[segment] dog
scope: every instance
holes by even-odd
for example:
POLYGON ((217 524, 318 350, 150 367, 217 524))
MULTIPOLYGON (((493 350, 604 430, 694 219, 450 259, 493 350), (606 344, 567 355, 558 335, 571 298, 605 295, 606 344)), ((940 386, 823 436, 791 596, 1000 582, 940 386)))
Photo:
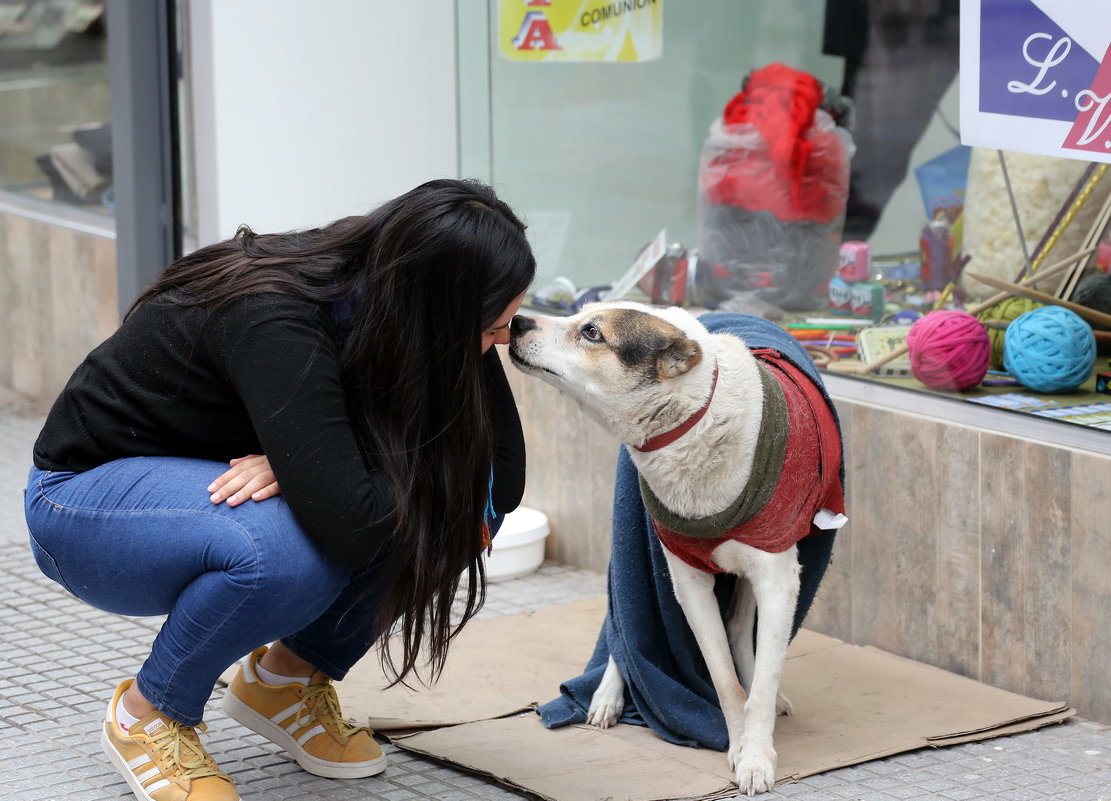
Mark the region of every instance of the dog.
MULTIPOLYGON (((800 571, 796 542, 814 531, 837 529, 845 522, 841 482, 841 443, 837 421, 820 386, 776 351, 751 350, 737 335, 711 332, 686 310, 621 302, 591 305, 570 318, 516 316, 511 324, 510 361, 521 371, 544 380, 578 401, 590 415, 624 442, 641 479, 641 493, 666 557, 674 591, 707 666, 726 723, 729 765, 740 791, 751 795, 773 789, 778 758, 772 743, 775 715, 790 713, 790 702, 778 691, 799 597, 800 571), (721 571, 740 577, 731 612, 724 620, 714 593, 714 575, 721 571)), ((589 708, 587 723, 606 729, 618 720, 625 704, 625 682, 611 656, 589 708)))

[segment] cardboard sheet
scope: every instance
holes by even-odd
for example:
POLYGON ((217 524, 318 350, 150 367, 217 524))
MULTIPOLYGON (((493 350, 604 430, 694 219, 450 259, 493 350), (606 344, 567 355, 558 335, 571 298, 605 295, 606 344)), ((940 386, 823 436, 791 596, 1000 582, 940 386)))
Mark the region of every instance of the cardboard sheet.
POLYGON ((355 666, 337 687, 345 715, 382 732, 445 726, 505 716, 554 699, 561 681, 581 673, 593 650, 594 641, 605 615, 606 598, 600 597, 539 611, 470 623, 452 644, 444 672, 432 688, 396 686, 383 692, 386 680, 373 654, 355 666))
MULTIPOLYGON (((620 725, 605 731, 585 726, 545 730, 534 712, 514 714, 557 696, 559 682, 579 674, 588 660, 606 609, 604 597, 540 611, 470 624, 453 646, 444 676, 434 689, 418 693, 401 687, 380 691, 385 681, 374 660, 368 659, 338 686, 345 714, 396 736, 397 746, 450 762, 555 801, 592 801, 609 797, 635 799, 707 798, 734 795, 724 753, 670 745, 643 727, 620 725), (436 728, 401 737, 403 730, 436 728)), ((946 745, 1025 731, 1062 720, 1075 713, 1063 704, 1027 698, 869 647, 858 647, 803 629, 790 649, 782 689, 794 706, 794 715, 778 719, 775 733, 780 783, 921 747, 946 745)))

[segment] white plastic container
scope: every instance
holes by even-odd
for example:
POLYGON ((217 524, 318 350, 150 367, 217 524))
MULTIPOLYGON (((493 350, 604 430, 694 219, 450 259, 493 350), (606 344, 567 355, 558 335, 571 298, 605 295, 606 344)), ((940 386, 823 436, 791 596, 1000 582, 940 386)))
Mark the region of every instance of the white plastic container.
POLYGON ((503 581, 524 576, 536 571, 543 562, 545 542, 550 530, 547 517, 544 513, 530 507, 521 507, 508 514, 493 541, 493 549, 487 558, 487 580, 491 582, 503 581))

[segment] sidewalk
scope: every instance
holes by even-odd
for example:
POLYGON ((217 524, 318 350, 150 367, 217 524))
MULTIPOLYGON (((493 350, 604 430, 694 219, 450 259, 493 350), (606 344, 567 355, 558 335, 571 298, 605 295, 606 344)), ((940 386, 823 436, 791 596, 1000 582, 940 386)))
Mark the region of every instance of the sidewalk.
MULTIPOLYGON (((0 482, 9 489, 0 497, 0 723, 0 801, 99 801, 103 799, 132 799, 125 783, 107 765, 96 738, 104 707, 117 682, 137 671, 161 619, 126 618, 103 613, 75 600, 39 573, 26 546, 20 494, 42 415, 24 404, 0 395, 0 482)), ((761 799, 892 801, 898 799, 1111 801, 1111 727, 1077 719, 1031 733, 936 750, 926 749, 815 776, 765 795, 761 799)), ((267 741, 226 718, 218 709, 222 687, 209 703, 207 746, 222 768, 236 778, 244 801, 315 799, 337 801, 436 799, 443 801, 523 799, 531 796, 505 789, 494 782, 385 746, 391 765, 381 776, 360 780, 329 780, 308 775, 267 741)), ((557 605, 605 593, 604 576, 548 563, 536 575, 491 586, 482 619, 557 605)))

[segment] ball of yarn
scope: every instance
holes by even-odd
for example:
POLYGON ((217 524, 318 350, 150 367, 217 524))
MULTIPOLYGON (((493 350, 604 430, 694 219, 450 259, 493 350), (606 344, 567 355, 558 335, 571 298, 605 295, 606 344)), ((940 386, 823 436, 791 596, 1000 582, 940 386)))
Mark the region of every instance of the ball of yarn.
POLYGON ((924 385, 935 389, 964 391, 978 385, 987 372, 990 358, 990 341, 986 330, 979 320, 966 312, 954 310, 932 311, 913 324, 907 336, 908 353, 912 372, 924 385))
POLYGON ((1074 312, 1058 306, 1048 306, 1025 313, 1009 325, 1004 344, 1005 365, 1008 372, 1024 385, 1036 391, 1046 393, 1068 392, 1077 388, 1090 377, 1096 358, 1095 338, 1091 326, 1074 312))
MULTIPOLYGON (((1013 296, 1000 302, 980 313, 977 317, 984 322, 995 321, 1011 322, 1023 314, 1037 308, 1041 308, 1043 304, 1028 298, 1013 296)), ((990 366, 995 369, 1003 369, 1003 350, 1006 330, 988 328, 988 333, 991 344, 991 359, 990 366)))
MULTIPOLYGON (((1078 285, 1073 295, 1072 300, 1085 306, 1099 311, 1111 313, 1111 276, 1102 274, 1088 276, 1078 285)), ((1107 326, 1094 326, 1105 330, 1107 326)))

